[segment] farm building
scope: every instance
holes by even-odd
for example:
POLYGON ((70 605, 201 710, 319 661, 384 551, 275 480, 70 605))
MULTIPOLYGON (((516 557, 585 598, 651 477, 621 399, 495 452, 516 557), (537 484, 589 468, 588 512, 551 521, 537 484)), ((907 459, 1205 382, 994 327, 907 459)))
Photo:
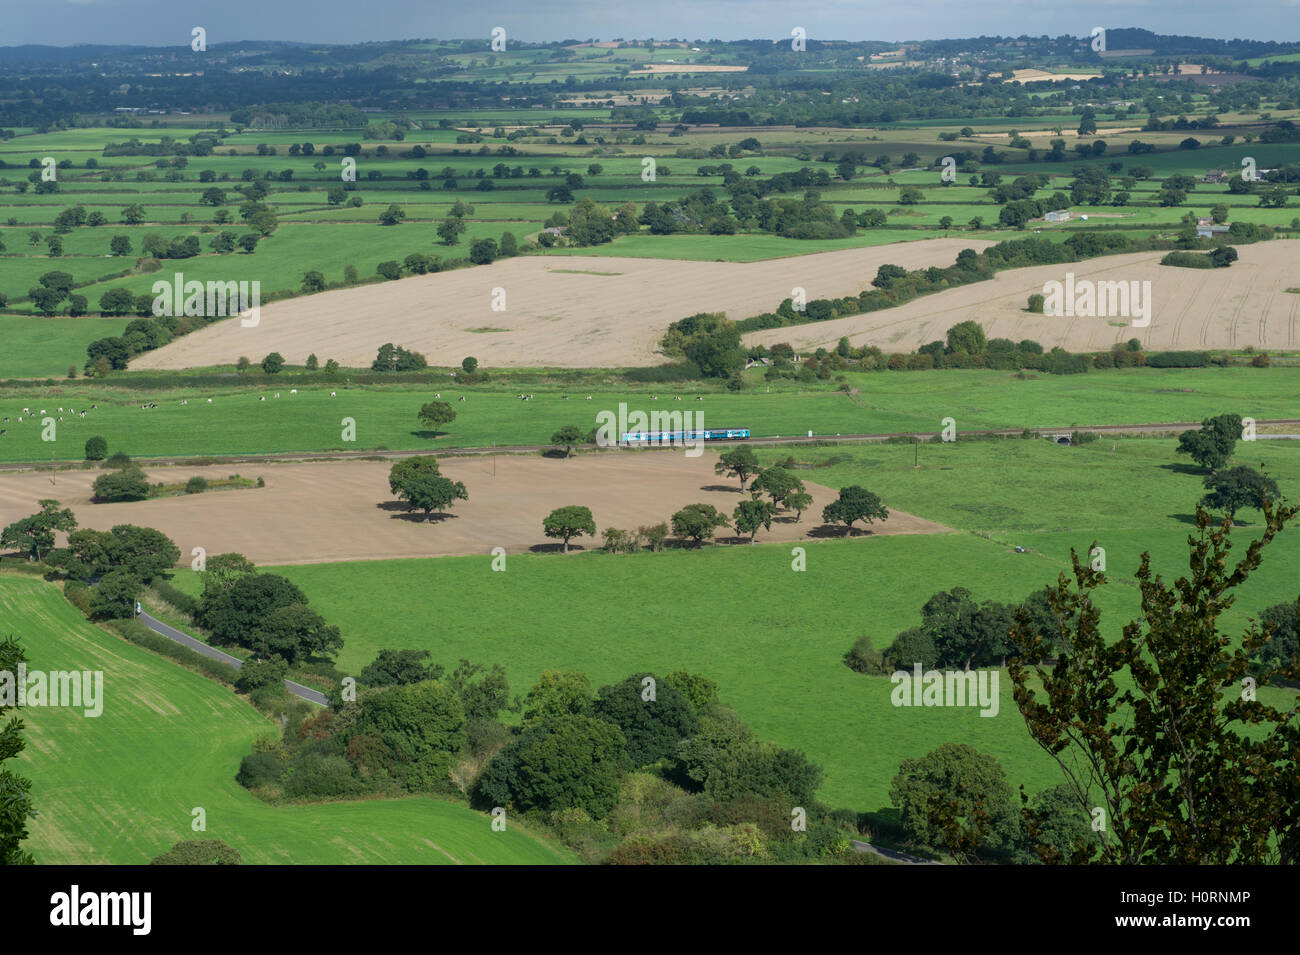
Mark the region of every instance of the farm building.
POLYGON ((1196 233, 1198 237, 1205 238, 1212 238, 1218 234, 1226 234, 1230 229, 1227 225, 1215 224, 1211 218, 1205 217, 1199 217, 1197 221, 1196 233))
POLYGON ((1071 215, 1068 210, 1059 210, 1046 213, 1044 217, 1045 221, 1050 222, 1061 222, 1068 221, 1071 215))
POLYGON ((1227 180, 1227 175, 1225 171, 1221 169, 1213 169, 1208 171, 1202 178, 1202 182, 1209 183, 1219 183, 1227 180))

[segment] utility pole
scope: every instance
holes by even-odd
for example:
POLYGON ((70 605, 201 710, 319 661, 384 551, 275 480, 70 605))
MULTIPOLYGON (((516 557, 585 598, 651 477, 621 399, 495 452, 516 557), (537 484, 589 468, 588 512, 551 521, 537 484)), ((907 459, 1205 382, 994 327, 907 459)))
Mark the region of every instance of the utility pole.
POLYGON ((914 434, 914 469, 919 467, 919 437, 914 434))

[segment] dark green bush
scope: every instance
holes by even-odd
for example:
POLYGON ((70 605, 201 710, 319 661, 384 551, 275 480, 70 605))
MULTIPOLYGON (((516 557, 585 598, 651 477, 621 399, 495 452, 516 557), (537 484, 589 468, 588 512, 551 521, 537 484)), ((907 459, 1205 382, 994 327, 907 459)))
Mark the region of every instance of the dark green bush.
POLYGON ((267 752, 250 754, 243 758, 235 780, 241 785, 249 789, 262 785, 278 783, 284 770, 284 766, 275 754, 267 752))
POLYGON ((91 616, 91 591, 85 584, 78 581, 68 581, 65 585, 64 590, 65 598, 87 617, 91 616))
POLYGON ((174 845, 172 849, 156 857, 151 861, 150 865, 241 865, 241 856, 238 850, 218 840, 182 840, 174 845))
POLYGON ((101 436, 93 436, 86 441, 85 446, 85 459, 89 461, 103 460, 106 456, 107 452, 107 444, 106 439, 101 436))
POLYGON ((166 581, 156 577, 152 582, 152 586, 159 596, 185 615, 191 615, 196 611, 197 601, 192 597, 179 590, 166 581))
POLYGON ((1147 367, 1168 368, 1204 367, 1211 365, 1211 354, 1207 351, 1168 351, 1151 353, 1146 356, 1146 363, 1147 367))
POLYGON ((870 636, 865 634, 858 638, 843 658, 845 665, 856 672, 867 674, 877 674, 885 672, 883 654, 875 649, 870 636))

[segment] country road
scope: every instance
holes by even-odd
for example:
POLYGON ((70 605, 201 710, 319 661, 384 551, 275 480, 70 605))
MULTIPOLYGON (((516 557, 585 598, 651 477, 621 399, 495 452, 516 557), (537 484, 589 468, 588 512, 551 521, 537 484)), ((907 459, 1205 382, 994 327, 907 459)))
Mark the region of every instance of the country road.
MULTIPOLYGON (((137 619, 151 630, 204 656, 238 669, 242 668, 242 660, 216 649, 177 629, 158 620, 147 613, 141 612, 137 619)), ((328 701, 324 694, 289 680, 285 680, 286 687, 290 693, 308 701, 323 706, 328 705, 328 701)))
MULTIPOLYGON (((217 455, 175 455, 133 458, 134 463, 144 466, 184 466, 198 461, 223 464, 322 461, 375 458, 391 459, 423 455, 453 456, 539 453, 554 450, 554 444, 538 445, 504 445, 485 447, 436 447, 408 450, 304 451, 217 455)), ((956 431, 956 437, 1018 436, 1026 430, 1041 436, 1067 436, 1074 431, 1100 434, 1156 434, 1200 428, 1200 421, 1105 425, 1072 425, 956 431)), ((709 442, 710 446, 739 444, 764 445, 786 445, 879 442, 901 437, 927 439, 937 437, 934 431, 895 432, 848 434, 779 435, 709 442)), ((0 462, 0 473, 50 468, 50 462, 0 462)), ((1300 418, 1258 419, 1255 426, 1300 426, 1300 418)), ((590 444, 574 445, 575 450, 595 451, 618 450, 590 444)), ((55 462, 55 467, 76 468, 86 462, 55 462)), ((1258 434, 1257 438, 1288 438, 1296 436, 1258 434)))
POLYGON ((910 865, 942 865, 942 863, 910 855, 894 850, 876 846, 860 840, 851 840, 854 851, 861 853, 870 853, 892 861, 910 865))

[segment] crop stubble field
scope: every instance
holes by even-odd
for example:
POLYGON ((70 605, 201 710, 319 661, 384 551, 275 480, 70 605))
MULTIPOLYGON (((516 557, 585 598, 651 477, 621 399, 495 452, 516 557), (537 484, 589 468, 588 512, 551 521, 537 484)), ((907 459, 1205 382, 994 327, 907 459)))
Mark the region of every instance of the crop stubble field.
MULTIPOLYGON (((56 492, 61 503, 74 509, 82 526, 106 530, 118 524, 142 524, 158 528, 175 541, 185 556, 197 545, 210 554, 240 552, 257 563, 286 564, 486 553, 499 546, 511 553, 560 547, 542 534, 542 519, 554 509, 578 502, 591 508, 599 531, 611 526, 631 529, 668 520, 673 512, 693 502, 712 504, 729 517, 742 496, 737 481, 714 475, 715 452, 696 457, 652 452, 601 453, 560 460, 525 455, 444 459, 439 468, 446 477, 466 483, 470 499, 431 519, 393 499, 387 481, 390 462, 353 461, 256 466, 267 486, 125 503, 91 504, 93 472, 77 471, 61 474, 56 488, 43 473, 0 474, 0 527, 37 510, 37 501, 56 492)), ((769 531, 759 530, 759 540, 799 541, 831 532, 820 520, 821 508, 835 498, 833 490, 806 481, 814 503, 797 524, 792 513, 781 515, 769 531)), ((872 535, 939 533, 948 528, 898 511, 871 528, 872 535)), ((209 466, 194 468, 149 469, 150 482, 183 482, 196 474, 211 479, 227 476, 228 468, 209 466)), ((571 549, 594 549, 600 542, 585 536, 570 543, 571 549)), ((735 540, 731 531, 719 531, 719 539, 735 540)))

